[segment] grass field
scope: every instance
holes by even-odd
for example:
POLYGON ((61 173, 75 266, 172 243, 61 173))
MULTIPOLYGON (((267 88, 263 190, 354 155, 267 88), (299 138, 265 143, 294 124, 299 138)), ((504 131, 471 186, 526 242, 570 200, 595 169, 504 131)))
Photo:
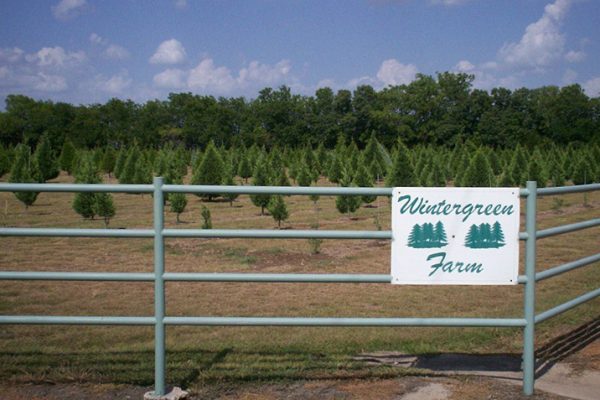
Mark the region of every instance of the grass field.
MULTIPOLYGON (((285 379, 393 376, 400 373, 398 369, 368 366, 352 359, 354 355, 367 351, 384 350, 424 353, 451 352, 521 352, 521 328, 330 328, 246 327, 167 327, 167 378, 170 383, 192 388, 209 383, 263 381, 285 379)), ((167 314, 173 316, 345 316, 400 317, 423 316, 522 317, 523 286, 396 286, 379 284, 167 283, 167 314)), ((153 327, 3 326, 0 330, 0 380, 7 382, 123 382, 150 386, 153 382, 153 327)), ((389 242, 366 240, 324 240, 320 254, 311 254, 308 240, 172 239, 166 240, 166 270, 172 272, 219 272, 352 273, 389 274, 390 253, 389 242)), ((151 272, 154 268, 152 239, 29 238, 4 237, 0 239, 0 269, 27 271, 76 271, 151 272)), ((0 314, 97 315, 153 315, 153 283, 0 281, 0 314)), ((376 218, 384 231, 390 228, 389 200, 380 197, 371 208, 363 207, 351 218, 337 213, 333 197, 321 197, 316 208, 306 196, 286 197, 291 218, 282 225, 286 229, 307 229, 318 220, 321 229, 376 230, 376 218)), ((103 228, 102 220, 82 220, 71 208, 73 193, 42 193, 28 210, 10 193, 0 193, 0 226, 21 227, 66 227, 103 228)), ((278 224, 269 216, 262 216, 246 195, 239 198, 231 208, 228 202, 204 202, 191 194, 181 224, 176 225, 174 213, 166 212, 167 227, 200 228, 200 206, 211 208, 213 228, 246 228, 273 229, 278 224)), ((598 252, 600 245, 600 227, 538 241, 538 271, 598 252)), ((538 283, 536 310, 542 311, 598 287, 600 280, 599 263, 538 283)), ((587 194, 587 205, 583 205, 584 194, 565 195, 559 211, 554 197, 539 198, 538 225, 539 229, 600 217, 600 192, 587 194)), ((152 228, 152 200, 150 195, 115 194, 114 198, 117 214, 110 224, 111 228, 152 228)), ((536 339, 540 344, 598 316, 599 299, 595 300, 537 326, 536 339)), ((55 182, 71 182, 73 178, 62 175, 55 182)))

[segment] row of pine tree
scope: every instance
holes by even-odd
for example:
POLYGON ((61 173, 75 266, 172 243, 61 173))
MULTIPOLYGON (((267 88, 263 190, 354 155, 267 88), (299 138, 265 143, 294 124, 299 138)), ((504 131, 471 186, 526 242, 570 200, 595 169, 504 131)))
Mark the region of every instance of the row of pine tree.
MULTIPOLYGON (((388 186, 431 186, 442 187, 448 185, 474 187, 523 186, 527 180, 537 180, 539 188, 548 185, 582 184, 600 181, 600 146, 574 147, 549 146, 531 149, 518 146, 513 149, 495 149, 470 143, 454 148, 419 146, 409 149, 400 141, 391 149, 385 149, 373 135, 362 150, 356 144, 339 141, 334 149, 328 150, 321 145, 315 149, 308 148, 267 150, 254 146, 247 148, 218 148, 211 142, 203 149, 188 150, 181 147, 155 149, 143 149, 137 145, 117 150, 111 147, 92 150, 77 149, 66 140, 59 155, 53 153, 48 138, 43 135, 34 151, 24 144, 11 148, 0 148, 0 176, 8 172, 10 182, 44 182, 56 178, 61 170, 75 177, 77 183, 97 183, 102 181, 101 173, 116 178, 122 184, 150 184, 153 176, 163 176, 166 183, 182 184, 190 169, 191 177, 189 183, 203 185, 235 185, 239 183, 261 186, 289 186, 293 183, 302 186, 310 186, 323 177, 340 186, 372 187, 379 182, 388 186)), ((80 194, 74 199, 73 208, 85 218, 104 217, 107 224, 115 211, 109 194, 80 194)), ((255 195, 250 198, 263 214, 267 208, 279 224, 289 216, 282 196, 255 195)), ((336 206, 341 213, 352 213, 362 205, 375 201, 375 196, 341 196, 336 199, 336 206)), ((187 205, 185 194, 172 194, 168 196, 172 211, 179 215, 187 205)), ((28 207, 35 202, 38 193, 20 192, 15 195, 28 207)), ((221 196, 232 203, 238 195, 224 194, 208 194, 203 196, 207 201, 221 196)), ((311 196, 311 201, 318 202, 318 196, 311 196)))

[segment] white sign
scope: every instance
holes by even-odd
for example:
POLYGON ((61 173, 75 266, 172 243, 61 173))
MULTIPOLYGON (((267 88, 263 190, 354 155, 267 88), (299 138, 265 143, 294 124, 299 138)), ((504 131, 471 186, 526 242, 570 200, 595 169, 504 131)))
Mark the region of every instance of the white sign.
POLYGON ((392 231, 391 272, 393 284, 449 284, 492 285, 517 284, 519 255, 519 233, 520 205, 518 188, 431 188, 401 187, 394 188, 392 200, 392 231))

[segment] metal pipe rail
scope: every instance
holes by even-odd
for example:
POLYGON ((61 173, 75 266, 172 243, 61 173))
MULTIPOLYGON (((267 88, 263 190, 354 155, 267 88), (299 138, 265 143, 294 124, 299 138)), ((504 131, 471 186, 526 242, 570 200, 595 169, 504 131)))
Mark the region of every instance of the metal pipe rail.
POLYGON ((535 316, 535 286, 536 282, 600 261, 600 253, 536 273, 536 239, 570 232, 600 225, 600 218, 536 231, 536 214, 537 196, 584 192, 600 190, 600 184, 538 189, 535 182, 527 182, 527 186, 519 191, 520 196, 526 198, 526 230, 519 233, 519 240, 525 240, 525 274, 518 277, 518 283, 525 284, 523 318, 355 318, 303 317, 211 317, 165 316, 165 282, 213 282, 300 283, 391 283, 391 276, 386 274, 324 274, 184 273, 165 272, 164 238, 275 238, 298 239, 312 238, 331 239, 364 239, 391 240, 392 231, 351 231, 304 230, 288 231, 251 229, 246 230, 232 229, 208 230, 164 228, 164 193, 320 195, 328 196, 349 195, 391 196, 393 188, 323 187, 195 186, 177 185, 163 185, 163 178, 155 178, 152 185, 72 184, 0 184, 0 192, 88 192, 153 193, 153 229, 143 229, 0 228, 0 236, 153 238, 154 242, 154 273, 94 272, 0 271, 0 280, 153 282, 155 287, 155 301, 154 316, 31 316, 16 315, 0 316, 0 324, 87 325, 147 325, 155 327, 155 395, 165 395, 165 325, 238 326, 377 326, 524 327, 523 348, 523 392, 528 395, 534 392, 534 333, 536 324, 600 296, 599 288, 535 316))

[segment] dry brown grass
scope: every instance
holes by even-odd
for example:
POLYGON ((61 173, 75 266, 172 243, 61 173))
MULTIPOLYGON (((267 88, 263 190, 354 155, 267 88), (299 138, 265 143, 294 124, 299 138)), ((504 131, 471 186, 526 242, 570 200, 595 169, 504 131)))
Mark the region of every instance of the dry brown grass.
MULTIPOLYGON (((364 284, 167 283, 167 315, 206 316, 372 316, 377 317, 434 316, 517 317, 522 315, 522 286, 401 286, 364 284)), ((169 327, 168 349, 201 349, 213 351, 229 347, 242 351, 289 351, 297 349, 335 353, 367 350, 520 352, 521 334, 519 329, 393 328, 229 328, 169 327)), ((166 243, 166 270, 173 272, 219 272, 352 273, 389 274, 390 243, 364 240, 324 240, 321 254, 311 256, 307 240, 215 239, 168 239, 166 243)), ((27 271, 153 271, 152 240, 143 239, 25 238, 1 237, 0 242, 0 269, 27 271)), ((0 314, 99 315, 153 315, 153 287, 152 283, 11 282, 1 281, 0 286, 0 314)), ((152 348, 152 329, 145 327, 92 327, 2 326, 0 333, 0 351, 92 351, 147 350, 152 348)), ((19 227, 70 227, 103 228, 103 221, 82 220, 71 208, 72 193, 42 193, 33 207, 26 211, 11 193, 0 193, 0 225, 19 227)), ((361 208, 352 219, 337 213, 333 197, 321 197, 318 213, 306 196, 286 197, 291 218, 283 224, 289 229, 307 229, 318 219, 321 229, 375 230, 374 217, 378 216, 384 230, 390 229, 389 201, 382 197, 375 208, 361 208)), ((189 195, 187 211, 181 215, 184 224, 175 225, 175 214, 166 212, 167 227, 200 228, 200 207, 205 203, 211 210, 214 228, 247 228, 272 229, 277 225, 271 217, 261 215, 246 196, 241 196, 232 207, 226 202, 203 203, 197 196, 189 195)), ((600 245, 600 227, 539 241, 538 270, 596 253, 600 245)), ((600 273, 597 264, 539 283, 537 306, 541 311, 597 287, 600 273)), ((589 207, 581 206, 583 194, 562 196, 567 203, 560 214, 552 210, 552 198, 540 198, 538 224, 542 228, 593 218, 600 216, 600 192, 588 194, 589 207)), ((152 201, 149 195, 115 194, 114 198, 117 214, 109 225, 114 228, 150 228, 152 224, 152 201)), ((598 299, 537 327, 538 341, 544 341, 598 315, 598 299)), ((56 182, 72 182, 72 177, 61 175, 56 182)))

